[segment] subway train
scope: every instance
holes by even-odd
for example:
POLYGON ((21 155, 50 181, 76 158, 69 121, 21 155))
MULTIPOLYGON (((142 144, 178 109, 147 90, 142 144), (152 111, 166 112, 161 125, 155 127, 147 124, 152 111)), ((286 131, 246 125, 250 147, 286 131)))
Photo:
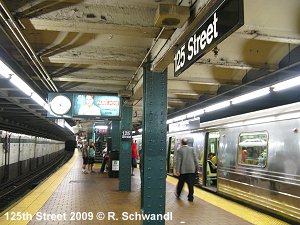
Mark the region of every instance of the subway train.
MULTIPOLYGON (((168 133, 167 138, 167 173, 171 175, 175 174, 176 168, 176 152, 180 146, 180 142, 183 137, 189 137, 189 145, 193 147, 198 157, 200 170, 197 178, 195 184, 224 196, 243 202, 270 212, 288 219, 292 221, 300 222, 300 127, 300 102, 291 104, 244 114, 202 123, 199 129, 172 133, 168 133)), ((132 137, 139 143, 141 143, 141 137, 132 137)))
POLYGON ((65 142, 38 137, 22 134, 14 133, 2 130, 0 130, 0 184, 11 181, 19 176, 27 173, 36 169, 37 169, 64 152, 65 148, 65 142))

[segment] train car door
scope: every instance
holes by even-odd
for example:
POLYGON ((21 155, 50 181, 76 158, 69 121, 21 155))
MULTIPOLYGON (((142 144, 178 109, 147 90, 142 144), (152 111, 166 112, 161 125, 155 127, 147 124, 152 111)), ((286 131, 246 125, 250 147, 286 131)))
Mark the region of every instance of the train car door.
POLYGON ((168 147, 167 162, 167 173, 171 175, 174 175, 174 156, 175 144, 175 140, 176 140, 174 136, 173 137, 169 137, 168 143, 169 143, 168 147))
POLYGON ((206 133, 205 142, 205 149, 203 163, 203 171, 207 171, 204 174, 204 181, 205 181, 204 185, 209 188, 215 190, 216 190, 217 186, 217 157, 219 146, 219 141, 220 133, 217 131, 211 131, 213 132, 208 132, 206 133))

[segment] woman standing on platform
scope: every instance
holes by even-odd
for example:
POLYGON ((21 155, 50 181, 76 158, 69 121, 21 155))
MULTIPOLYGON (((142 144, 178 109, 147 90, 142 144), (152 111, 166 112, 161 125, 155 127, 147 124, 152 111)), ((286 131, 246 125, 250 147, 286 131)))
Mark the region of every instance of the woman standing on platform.
POLYGON ((90 173, 93 173, 93 167, 95 160, 95 151, 96 151, 94 142, 91 142, 91 143, 88 149, 89 157, 89 163, 88 168, 90 173))

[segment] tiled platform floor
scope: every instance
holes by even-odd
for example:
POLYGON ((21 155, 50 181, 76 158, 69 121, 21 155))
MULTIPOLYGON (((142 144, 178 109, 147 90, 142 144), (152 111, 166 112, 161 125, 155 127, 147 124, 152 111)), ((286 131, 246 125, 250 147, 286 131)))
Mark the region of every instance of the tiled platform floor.
MULTIPOLYGON (((118 224, 122 225, 131 224, 129 225, 141 224, 141 221, 123 220, 122 212, 135 213, 139 213, 140 207, 140 186, 139 171, 135 171, 136 175, 132 177, 132 192, 118 192, 118 179, 114 178, 108 178, 107 174, 83 174, 81 171, 81 165, 82 159, 77 153, 73 166, 44 205, 38 211, 39 213, 54 214, 65 214, 67 221, 58 221, 44 220, 40 221, 35 217, 30 221, 28 221, 30 225, 37 224, 45 224, 49 225, 56 224, 118 224), (75 212, 79 212, 77 216, 84 216, 83 212, 93 214, 93 220, 85 220, 79 217, 77 221, 70 221, 70 215, 75 212), (103 212, 106 217, 103 221, 95 218, 98 212, 103 212), (115 217, 119 220, 108 220, 107 216, 109 212, 115 213, 115 217)), ((193 203, 188 202, 186 198, 187 193, 182 193, 182 200, 177 200, 174 194, 175 187, 174 183, 176 180, 168 177, 166 199, 166 212, 172 212, 172 220, 165 223, 169 225, 178 224, 188 224, 192 225, 205 224, 228 224, 232 225, 255 224, 266 224, 269 218, 268 224, 285 224, 285 223, 237 204, 200 190, 195 190, 195 198, 193 203), (221 205, 225 210, 214 205, 221 205), (246 217, 246 220, 239 217, 241 216, 246 217), (207 201, 201 200, 202 196, 207 201), (229 208, 234 211, 228 212, 229 208), (248 213, 253 214, 247 217, 248 213)), ((14 221, 6 221, 9 224, 21 224, 14 221)), ((5 221, 1 217, 0 224, 5 221)), ((95 167, 95 171, 98 172, 99 168, 95 167)), ((27 208, 22 208, 25 213, 27 208)), ((42 199, 42 197, 38 197, 37 200, 42 199)), ((31 203, 35 205, 40 203, 31 203)))

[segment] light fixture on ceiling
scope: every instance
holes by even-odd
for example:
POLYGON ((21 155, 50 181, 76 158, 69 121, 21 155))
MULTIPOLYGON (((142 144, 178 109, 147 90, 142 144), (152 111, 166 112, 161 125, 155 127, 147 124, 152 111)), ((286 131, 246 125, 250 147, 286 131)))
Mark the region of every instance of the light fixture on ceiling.
POLYGON ((4 78, 9 79, 11 75, 15 74, 9 67, 0 60, 0 66, 1 70, 0 75, 2 75, 4 78))
POLYGON ((266 95, 270 93, 270 89, 271 88, 268 87, 255 91, 239 96, 235 98, 231 99, 231 103, 234 104, 236 104, 246 101, 256 98, 266 95))
POLYGON ((29 96, 31 96, 34 91, 21 79, 16 75, 14 73, 12 76, 11 74, 10 82, 20 89, 22 92, 29 96))
POLYGON ((293 78, 276 84, 271 86, 271 87, 275 92, 287 89, 295 86, 300 85, 300 76, 293 78))
POLYGON ((204 109, 198 109, 200 110, 193 111, 187 114, 187 118, 191 118, 204 114, 204 109))
POLYGON ((194 93, 190 92, 192 93, 186 92, 176 92, 172 94, 179 95, 186 95, 195 96, 200 95, 198 93, 194 93))
POLYGON ((204 109, 205 112, 209 112, 224 108, 230 106, 230 101, 225 101, 218 103, 207 107, 205 108, 204 109))
POLYGON ((95 127, 96 129, 107 130, 108 126, 104 125, 96 125, 95 127))
POLYGON ((185 119, 186 119, 186 115, 183 115, 173 118, 173 122, 181 121, 185 119))

